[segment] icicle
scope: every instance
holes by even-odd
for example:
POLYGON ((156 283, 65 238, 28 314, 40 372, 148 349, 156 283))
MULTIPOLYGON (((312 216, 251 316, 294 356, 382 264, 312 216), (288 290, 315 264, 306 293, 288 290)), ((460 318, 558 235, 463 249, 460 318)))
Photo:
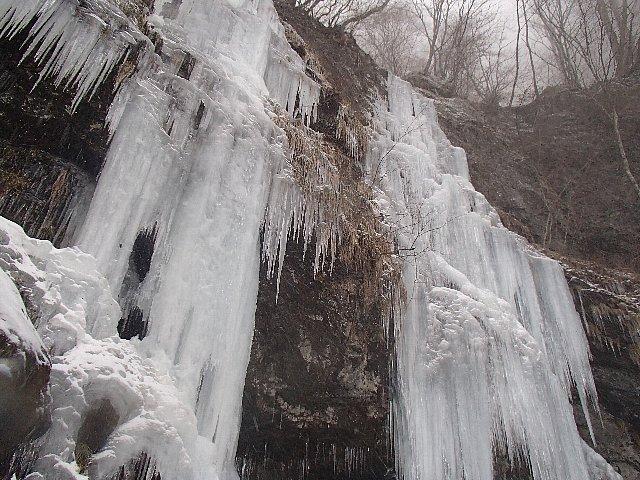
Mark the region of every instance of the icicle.
POLYGON ((355 118, 350 109, 346 105, 340 104, 338 110, 336 121, 336 138, 340 140, 344 141, 352 157, 356 160, 360 160, 364 157, 367 147, 367 143, 368 139, 371 135, 371 131, 355 118))
POLYGON ((76 93, 71 106, 71 112, 75 111, 82 100, 91 98, 98 88, 121 62, 125 61, 132 46, 139 42, 149 42, 134 24, 116 7, 104 0, 91 0, 82 5, 76 0, 4 0, 0 5, 0 36, 12 36, 35 21, 29 33, 27 42, 30 46, 26 50, 24 58, 31 55, 43 67, 36 85, 45 78, 54 77, 54 85, 74 89, 76 93))
POLYGON ((282 36, 274 33, 271 38, 268 59, 264 75, 264 80, 271 98, 285 110, 291 118, 301 118, 306 126, 317 120, 317 109, 320 93, 320 85, 305 74, 305 62, 297 55, 291 55, 291 48, 282 36))

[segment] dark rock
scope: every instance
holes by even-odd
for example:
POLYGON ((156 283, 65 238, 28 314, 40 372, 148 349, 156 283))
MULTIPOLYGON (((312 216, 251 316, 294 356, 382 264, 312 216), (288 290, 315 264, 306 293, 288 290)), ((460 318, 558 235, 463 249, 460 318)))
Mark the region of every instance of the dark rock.
POLYGON ((21 46, 27 35, 23 31, 10 41, 0 39, 0 214, 22 225, 30 236, 51 240, 58 246, 64 245, 84 216, 93 191, 95 180, 102 166, 108 146, 108 134, 104 124, 107 109, 112 100, 112 82, 107 82, 90 101, 82 103, 72 116, 69 109, 74 95, 56 88, 50 81, 44 80, 32 91, 38 79, 40 68, 28 57, 18 66, 23 50, 21 46))
POLYGON ((380 313, 375 307, 366 308, 358 294, 359 276, 338 265, 332 274, 319 274, 314 280, 312 261, 302 261, 302 246, 293 244, 288 248, 281 279, 280 294, 276 304, 276 281, 266 279, 263 272, 260 283, 255 332, 244 392, 242 425, 238 448, 237 463, 245 478, 300 479, 383 479, 390 471, 393 478, 394 464, 388 429, 389 397, 388 386, 389 352, 380 313))
POLYGON ((48 387, 51 365, 48 358, 42 358, 36 353, 12 342, 0 333, 0 358, 3 366, 10 368, 10 375, 0 375, 0 478, 4 478, 19 468, 23 449, 28 447, 28 443, 42 434, 47 424, 48 418, 46 410, 48 399, 48 387))

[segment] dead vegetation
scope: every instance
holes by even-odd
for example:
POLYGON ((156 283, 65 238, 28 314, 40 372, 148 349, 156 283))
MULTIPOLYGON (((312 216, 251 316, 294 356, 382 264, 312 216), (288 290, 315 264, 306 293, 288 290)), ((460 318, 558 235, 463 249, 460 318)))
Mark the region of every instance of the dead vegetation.
POLYGON ((291 121, 283 115, 277 117, 277 124, 285 131, 288 142, 291 164, 296 182, 301 190, 308 208, 313 210, 311 216, 316 219, 315 242, 330 243, 331 255, 349 268, 361 273, 364 280, 360 288, 365 304, 371 306, 382 298, 388 311, 398 299, 403 298, 403 291, 399 258, 389 253, 393 251, 392 241, 382 228, 379 215, 375 211, 372 204, 373 192, 363 180, 363 176, 353 157, 346 155, 335 142, 327 140, 323 134, 315 132, 299 121, 291 121))

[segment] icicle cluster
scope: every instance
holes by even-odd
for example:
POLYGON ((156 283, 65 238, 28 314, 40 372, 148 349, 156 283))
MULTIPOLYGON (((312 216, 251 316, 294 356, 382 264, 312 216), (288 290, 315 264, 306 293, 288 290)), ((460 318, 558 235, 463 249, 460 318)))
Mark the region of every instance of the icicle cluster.
POLYGON ((73 112, 83 99, 92 97, 101 83, 111 74, 115 67, 126 61, 132 47, 145 38, 134 24, 117 8, 105 0, 89 0, 82 2, 75 0, 24 0, 20 1, 2 0, 0 4, 0 37, 12 37, 32 23, 25 57, 31 54, 42 67, 38 82, 47 77, 53 77, 55 85, 75 89, 75 96, 71 108, 73 112))
POLYGON ((582 443, 575 425, 569 399, 574 386, 588 418, 587 403, 596 404, 596 394, 589 364, 588 345, 560 266, 527 246, 523 239, 501 227, 497 214, 469 182, 464 152, 451 146, 439 128, 433 103, 418 94, 405 82, 390 75, 388 83, 388 106, 381 106, 367 160, 370 181, 378 191, 378 208, 396 237, 399 255, 403 258, 407 303, 396 326, 398 396, 394 406, 395 442, 399 469, 404 478, 425 479, 491 480, 495 452, 503 452, 511 462, 529 466, 536 480, 620 478, 610 467, 595 469, 591 465, 598 456, 582 443))
POLYGON ((344 141, 351 155, 355 160, 359 160, 363 159, 366 153, 368 140, 371 134, 370 130, 364 126, 355 117, 351 111, 347 106, 340 104, 338 109, 338 113, 336 121, 336 138, 340 140, 344 141))
POLYGON ((278 284, 286 250, 286 245, 290 237, 302 240, 305 252, 310 242, 315 241, 314 275, 322 270, 327 261, 332 269, 336 256, 337 248, 341 241, 340 214, 339 198, 340 194, 340 178, 337 167, 329 156, 321 141, 321 135, 303 127, 297 127, 284 118, 279 122, 287 134, 286 139, 280 140, 287 146, 290 157, 273 181, 268 208, 265 217, 262 253, 267 266, 268 274, 272 275, 277 268, 278 284))
POLYGON ((391 308, 393 290, 399 283, 399 269, 394 257, 390 253, 393 248, 384 232, 371 202, 372 190, 362 180, 361 172, 353 163, 353 158, 345 155, 335 144, 325 141, 324 137, 306 127, 300 122, 291 122, 284 115, 276 116, 276 122, 284 131, 287 139, 283 140, 288 158, 273 181, 268 208, 265 216, 262 252, 269 276, 277 271, 278 282, 285 255, 287 243, 292 238, 303 243, 305 253, 310 243, 315 245, 314 274, 326 269, 331 271, 338 256, 344 265, 362 274, 363 282, 361 292, 366 306, 378 301, 383 308, 391 308))
POLYGON ((317 120, 317 109, 320 93, 320 85, 305 74, 307 67, 305 61, 296 54, 291 55, 292 50, 285 34, 285 28, 278 23, 275 34, 271 36, 264 78, 265 83, 269 91, 270 98, 287 111, 292 118, 302 118, 304 124, 308 125, 317 120))

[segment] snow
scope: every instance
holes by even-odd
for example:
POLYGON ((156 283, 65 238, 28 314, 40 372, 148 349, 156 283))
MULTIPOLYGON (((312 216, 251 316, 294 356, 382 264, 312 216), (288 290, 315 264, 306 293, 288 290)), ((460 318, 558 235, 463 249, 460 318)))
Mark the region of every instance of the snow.
POLYGON ((41 473, 46 479, 65 480, 88 478, 80 473, 74 457, 77 434, 88 411, 103 400, 109 401, 118 414, 119 421, 98 454, 93 456, 88 471, 90 478, 106 478, 141 452, 151 455, 168 478, 189 478, 193 467, 190 453, 196 440, 196 418, 190 407, 183 402, 170 377, 157 363, 139 354, 138 346, 117 337, 115 330, 120 311, 110 292, 107 282, 97 270, 94 259, 76 248, 56 249, 48 242, 29 238, 18 225, 0 217, 0 282, 3 294, 0 298, 0 310, 3 320, 8 312, 13 316, 8 329, 11 334, 18 335, 21 342, 29 342, 42 353, 45 349, 51 353, 51 377, 49 385, 51 426, 44 436, 37 440, 38 456, 32 476, 41 473), (16 285, 33 306, 37 332, 27 318, 16 285))
POLYGON ((560 266, 532 249, 523 239, 503 228, 495 211, 470 183, 463 151, 451 146, 437 124, 433 103, 413 90, 407 83, 390 75, 388 82, 388 104, 381 103, 367 157, 368 179, 378 195, 377 205, 391 232, 396 232, 399 256, 403 262, 407 300, 395 325, 399 395, 394 404, 395 442, 399 468, 405 477, 420 479, 442 478, 476 480, 493 478, 493 452, 503 452, 511 459, 529 465, 536 480, 599 478, 620 478, 614 471, 593 460, 595 454, 579 437, 569 400, 572 386, 576 388, 586 416, 588 404, 598 405, 589 363, 588 344, 560 266))
MULTIPOLYGON (((43 364, 50 363, 41 340, 26 313, 26 309, 19 292, 10 278, 4 271, 0 271, 0 334, 5 342, 18 348, 18 350, 29 354, 43 364)), ((12 376, 10 365, 4 362, 10 360, 2 358, 0 366, 0 375, 7 376, 12 376)))

